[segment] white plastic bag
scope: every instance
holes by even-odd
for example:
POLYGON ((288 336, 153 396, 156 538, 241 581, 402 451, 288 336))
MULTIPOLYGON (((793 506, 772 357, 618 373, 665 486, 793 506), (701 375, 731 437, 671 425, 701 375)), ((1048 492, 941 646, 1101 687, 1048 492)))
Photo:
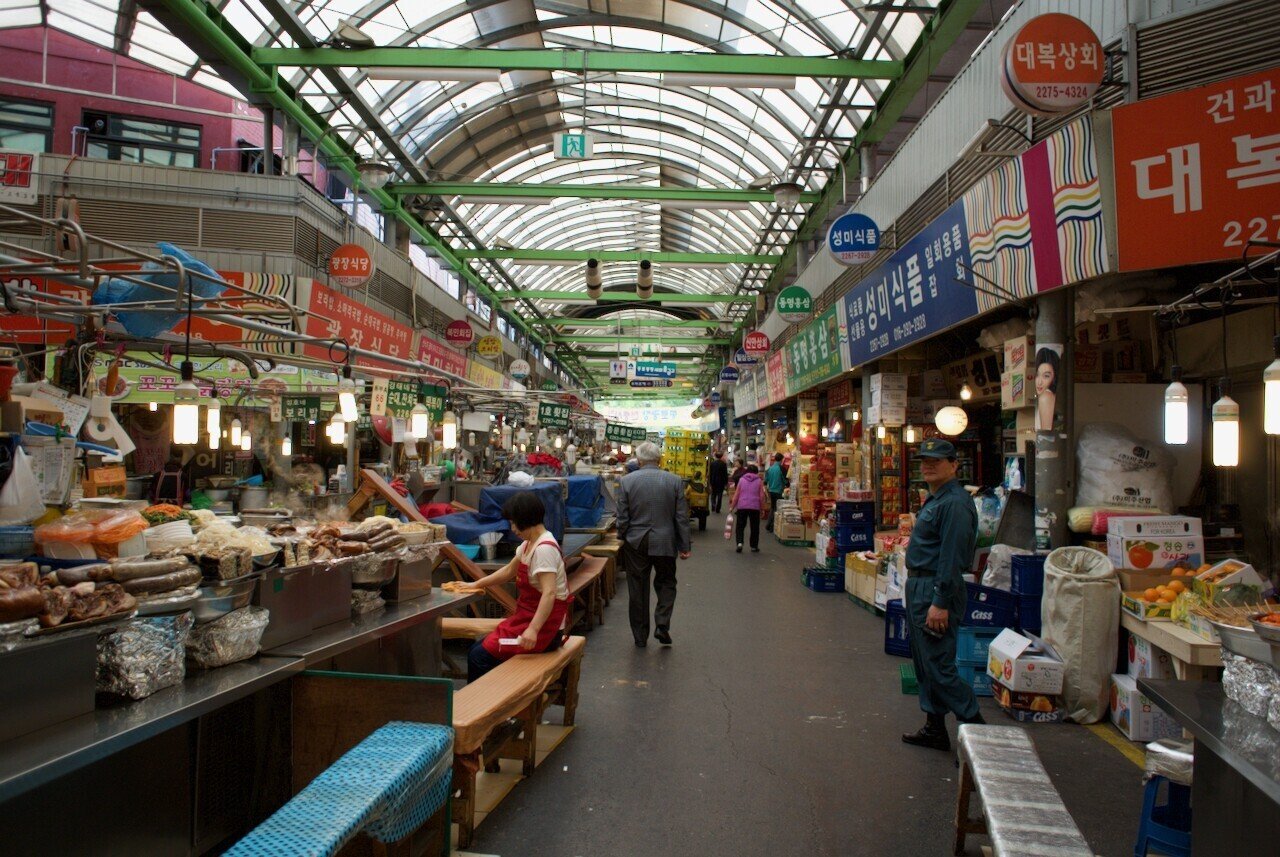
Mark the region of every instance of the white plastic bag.
POLYGON ((988 556, 987 565, 981 580, 983 586, 1000 589, 1006 591, 1011 591, 1011 562, 1012 556, 1033 553, 1031 551, 1006 545, 993 545, 988 556))
POLYGON ((31 465, 29 457, 21 447, 17 446, 14 451, 11 474, 0 491, 0 524, 12 525, 27 524, 42 516, 46 512, 40 487, 31 465))
POLYGON ((523 488, 527 488, 532 487, 535 482, 534 477, 528 473, 520 471, 509 473, 508 480, 508 484, 523 488))
POLYGON ((1122 426, 1111 423, 1090 423, 1080 433, 1077 450, 1079 477, 1075 506, 1112 506, 1130 509, 1168 512, 1174 510, 1171 481, 1175 461, 1172 455, 1159 445, 1137 438, 1122 426))
POLYGON ((1104 553, 1081 547, 1066 547, 1054 550, 1046 557, 1044 591, 1041 610, 1043 630, 1041 637, 1053 646, 1063 658, 1065 669, 1063 696, 1068 718, 1080 724, 1094 723, 1109 716, 1110 676, 1114 669, 1117 651, 1120 604, 1120 585, 1113 565, 1104 553))

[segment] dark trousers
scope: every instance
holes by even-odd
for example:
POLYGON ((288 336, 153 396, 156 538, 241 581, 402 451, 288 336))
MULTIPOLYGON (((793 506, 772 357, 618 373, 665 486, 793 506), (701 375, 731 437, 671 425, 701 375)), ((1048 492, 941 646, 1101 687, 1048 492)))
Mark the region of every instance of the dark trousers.
MULTIPOLYGON (((947 630, 939 637, 925 631, 925 620, 932 601, 935 580, 931 577, 911 577, 909 571, 905 595, 910 630, 909 640, 919 691, 919 704, 924 713, 945 716, 949 711, 963 721, 972 720, 979 712, 977 699, 971 687, 961 679, 956 668, 958 628, 964 613, 965 599, 963 595, 950 605, 947 630)), ((959 592, 964 593, 966 589, 961 585, 959 592)))
POLYGON ((648 556, 648 536, 646 535, 637 549, 625 540, 621 552, 622 564, 627 576, 629 599, 629 619, 635 642, 647 641, 650 631, 649 605, 650 601, 649 593, 651 572, 653 588, 657 595, 657 605, 654 611, 653 621, 658 629, 669 630, 677 590, 676 571, 676 556, 648 556))
MULTIPOLYGON (((483 638, 474 643, 468 653, 468 682, 473 682, 502 663, 511 656, 495 657, 483 646, 483 638)), ((553 651, 561 646, 564 640, 563 634, 555 636, 543 651, 553 651)))
POLYGON ((750 547, 757 550, 759 546, 760 516, 760 510, 739 509, 734 512, 736 516, 736 542, 739 546, 743 544, 743 536, 749 521, 750 525, 750 547))
POLYGON ((711 511, 717 514, 721 512, 724 493, 724 488, 716 488, 712 487, 710 491, 710 507, 711 511))
MULTIPOLYGON (((779 501, 784 497, 781 493, 777 493, 769 492, 771 510, 777 510, 779 501)), ((771 514, 767 521, 767 532, 774 532, 773 516, 771 514)))

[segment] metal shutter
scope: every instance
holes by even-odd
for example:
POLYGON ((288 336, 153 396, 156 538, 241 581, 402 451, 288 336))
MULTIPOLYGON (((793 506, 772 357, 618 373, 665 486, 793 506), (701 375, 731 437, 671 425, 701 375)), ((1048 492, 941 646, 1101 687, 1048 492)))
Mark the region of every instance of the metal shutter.
POLYGON ((294 217, 234 210, 204 209, 201 225, 201 246, 208 248, 225 248, 246 251, 261 251, 291 253, 295 248, 294 217))
POLYGON ((1280 62, 1280 17, 1275 0, 1241 0, 1235 3, 1220 5, 1204 11, 1157 22, 1137 30, 1138 82, 1138 98, 1145 98, 1271 67, 1280 62))
POLYGON ((152 244, 157 241, 164 241, 187 247, 197 247, 199 228, 199 209, 165 205, 108 200, 82 200, 80 201, 81 223, 84 229, 95 236, 126 244, 152 244))

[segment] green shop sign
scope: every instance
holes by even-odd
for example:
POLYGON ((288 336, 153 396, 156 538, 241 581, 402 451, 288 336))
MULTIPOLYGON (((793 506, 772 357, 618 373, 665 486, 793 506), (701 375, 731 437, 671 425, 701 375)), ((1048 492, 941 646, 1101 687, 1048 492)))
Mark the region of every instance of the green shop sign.
POLYGON ((641 427, 635 427, 612 423, 606 423, 605 435, 607 440, 614 442, 627 443, 644 441, 648 435, 647 431, 641 427))
POLYGON ((793 285, 785 288, 780 291, 776 300, 776 308, 779 316, 788 323, 796 323, 804 321, 811 317, 813 309, 813 302, 812 295, 801 286, 793 285))
POLYGON ((843 370, 838 340, 837 306, 832 306, 788 342, 785 348, 786 393, 791 396, 839 375, 843 370))
POLYGON ((387 385, 386 404, 386 413, 393 417, 408 418, 418 401, 420 385, 415 382, 390 380, 387 385))
POLYGON ((447 393, 447 388, 439 385, 422 385, 421 389, 424 403, 429 412, 431 423, 436 426, 442 422, 445 406, 445 400, 447 393))
POLYGON ((282 420, 288 422, 305 422, 319 420, 321 412, 320 407, 321 398, 317 396, 283 396, 282 401, 282 420))
POLYGON ((540 402, 538 409, 538 424, 542 426, 568 428, 569 420, 571 410, 569 405, 547 402, 540 402))
POLYGON ((541 390, 545 391, 554 392, 559 389, 557 382, 548 378, 541 383, 541 390))

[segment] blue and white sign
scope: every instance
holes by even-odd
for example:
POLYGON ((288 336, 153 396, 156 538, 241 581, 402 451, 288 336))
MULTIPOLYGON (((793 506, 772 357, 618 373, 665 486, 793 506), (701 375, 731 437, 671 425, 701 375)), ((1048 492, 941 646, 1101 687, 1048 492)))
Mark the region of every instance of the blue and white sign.
POLYGON ((747 353, 743 347, 738 347, 735 352, 733 362, 738 366, 754 366, 759 362, 757 358, 747 353))
POLYGON ((880 231, 876 223, 868 216, 855 212, 849 212, 836 219, 830 227, 827 238, 828 247, 833 257, 842 264, 847 265, 863 264, 869 261, 880 248, 880 231))
POLYGON ((640 361, 635 363, 635 378, 657 378, 670 379, 675 377, 677 372, 677 366, 675 362, 650 362, 640 361))
POLYGON ((632 388, 669 388, 673 386, 673 381, 665 379, 658 379, 649 378, 645 379, 631 379, 628 385, 632 388))
POLYGON ((719 405, 722 399, 721 395, 719 391, 712 391, 710 395, 710 402, 714 405, 719 405))
POLYGON ((960 199, 906 244, 898 249, 889 260, 851 289, 843 298, 840 334, 842 344, 847 342, 850 368, 854 368, 949 328, 979 314, 977 292, 956 282, 956 278, 969 282, 972 276, 966 270, 971 264, 964 204, 960 199))
POLYGON ((740 377, 740 372, 737 367, 731 365, 723 368, 720 373, 719 377, 720 383, 737 383, 740 377))

